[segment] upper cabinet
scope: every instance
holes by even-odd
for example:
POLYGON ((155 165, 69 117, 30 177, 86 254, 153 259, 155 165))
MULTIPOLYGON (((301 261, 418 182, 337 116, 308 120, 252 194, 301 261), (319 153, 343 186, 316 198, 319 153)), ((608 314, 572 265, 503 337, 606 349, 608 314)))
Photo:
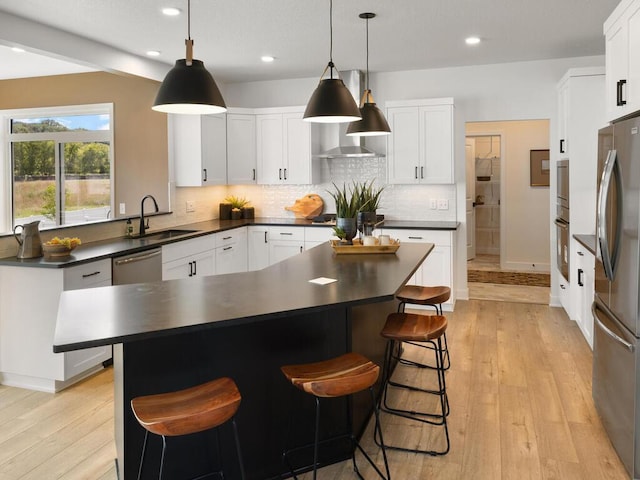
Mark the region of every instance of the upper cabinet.
POLYGON ((454 107, 452 98, 435 99, 400 101, 390 101, 386 103, 386 117, 392 132, 388 139, 387 151, 389 184, 454 184, 454 107))
POLYGON ((604 24, 604 30, 606 41, 606 86, 607 120, 613 120, 634 112, 640 109, 640 0, 623 0, 614 11, 604 24))
POLYGON ((255 115, 251 114, 227 113, 227 184, 232 185, 241 184, 239 185, 255 184, 257 180, 256 151, 256 124, 255 115))
POLYGON ((176 186, 197 186, 222 185, 227 184, 226 115, 169 115, 170 149, 170 157, 173 161, 176 186))
POLYGON ((265 109, 257 110, 256 121, 256 133, 257 167, 258 171, 257 180, 259 184, 312 184, 311 143, 311 127, 308 122, 302 121, 304 109, 295 107, 283 109, 265 109))

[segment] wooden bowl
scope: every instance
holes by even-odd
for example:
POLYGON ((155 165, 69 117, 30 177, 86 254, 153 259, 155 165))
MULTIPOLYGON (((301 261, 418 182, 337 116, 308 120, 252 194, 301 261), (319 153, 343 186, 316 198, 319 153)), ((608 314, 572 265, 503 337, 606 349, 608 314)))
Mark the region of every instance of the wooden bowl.
POLYGON ((46 244, 46 243, 42 245, 43 251, 45 258, 62 258, 70 256, 71 252, 73 249, 61 244, 46 244))

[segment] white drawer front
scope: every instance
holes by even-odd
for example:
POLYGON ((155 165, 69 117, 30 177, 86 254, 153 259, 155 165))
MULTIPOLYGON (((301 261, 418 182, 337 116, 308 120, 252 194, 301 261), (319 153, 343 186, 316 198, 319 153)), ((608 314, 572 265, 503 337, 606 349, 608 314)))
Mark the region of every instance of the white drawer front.
POLYGON ((215 245, 215 240, 214 235, 205 235, 196 238, 185 240, 162 246, 162 262, 167 263, 182 258, 193 255, 213 249, 215 245))
POLYGON ((111 273, 111 259, 101 260, 64 269, 64 290, 71 290, 87 288, 94 286, 101 286, 105 284, 110 285, 112 276, 111 273))
POLYGON ((291 240, 300 241, 304 242, 305 238, 305 227, 278 227, 269 227, 269 240, 291 240))
POLYGON ((391 229, 383 228, 381 233, 388 234, 395 239, 399 239, 402 244, 402 242, 415 243, 432 243, 441 246, 451 246, 452 240, 452 236, 450 231, 438 230, 419 230, 397 229, 391 229))
POLYGON ((336 238, 331 227, 304 227, 304 240, 307 242, 323 242, 327 241, 332 238, 336 238))
POLYGON ((216 233, 215 236, 215 246, 216 248, 238 243, 246 242, 247 232, 246 226, 242 228, 238 228, 216 233))

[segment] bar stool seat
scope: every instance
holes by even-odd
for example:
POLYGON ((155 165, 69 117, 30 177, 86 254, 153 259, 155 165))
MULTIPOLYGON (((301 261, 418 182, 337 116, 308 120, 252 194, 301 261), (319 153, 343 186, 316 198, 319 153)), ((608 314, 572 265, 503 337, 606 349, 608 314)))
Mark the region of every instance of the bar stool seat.
MULTIPOLYGON (((386 473, 386 477, 361 446, 351 430, 348 435, 351 440, 353 449, 352 459, 355 472, 361 478, 355 459, 355 448, 360 451, 382 479, 390 480, 390 476, 386 453, 379 421, 379 412, 373 389, 379 375, 380 367, 358 353, 351 352, 328 360, 313 363, 282 366, 281 370, 287 380, 298 389, 314 396, 316 404, 316 415, 314 441, 313 445, 307 445, 283 451, 283 460, 288 464, 288 455, 295 451, 313 446, 314 455, 313 478, 317 476, 319 444, 338 439, 345 436, 320 441, 319 435, 320 425, 320 398, 332 398, 345 396, 369 389, 376 421, 375 430, 380 436, 379 444, 382 449, 386 473)), ((295 470, 289 465, 293 477, 297 478, 295 470)))
MULTIPOLYGON (((234 416, 238 410, 241 400, 241 395, 234 381, 228 377, 224 377, 182 390, 137 397, 131 400, 131 408, 137 420, 145 430, 145 435, 139 469, 138 480, 141 476, 149 431, 162 437, 163 444, 159 478, 162 478, 164 463, 167 436, 179 436, 196 433, 215 428, 230 420, 232 421, 237 452, 242 478, 244 478, 244 472, 236 424, 234 416)), ((200 478, 221 472, 213 472, 200 478)))
POLYGON ((394 415, 424 423, 444 427, 446 446, 443 450, 430 450, 416 449, 395 445, 387 445, 387 448, 416 453, 423 453, 433 455, 443 455, 448 453, 450 446, 447 422, 447 417, 449 413, 449 405, 446 388, 444 361, 444 349, 442 343, 448 325, 447 318, 441 315, 424 315, 403 312, 389 314, 380 335, 388 340, 386 350, 383 377, 382 411, 394 415), (428 412, 405 409, 399 406, 391 406, 388 397, 389 386, 396 387, 439 397, 439 412, 428 412), (422 388, 412 385, 391 381, 393 360, 401 364, 422 368, 436 369, 438 388, 430 389, 422 388), (415 361, 408 361, 403 358, 402 342, 409 343, 418 347, 433 351, 435 355, 435 367, 415 361), (396 341, 399 345, 396 349, 396 341))
MULTIPOLYGON (((396 297, 399 301, 398 312, 404 312, 406 304, 410 304, 434 307, 437 315, 443 315, 442 304, 449 300, 451 293, 450 287, 446 286, 433 286, 405 285, 396 293, 396 297)), ((445 370, 450 369, 450 358, 446 333, 443 335, 444 347, 445 370)))

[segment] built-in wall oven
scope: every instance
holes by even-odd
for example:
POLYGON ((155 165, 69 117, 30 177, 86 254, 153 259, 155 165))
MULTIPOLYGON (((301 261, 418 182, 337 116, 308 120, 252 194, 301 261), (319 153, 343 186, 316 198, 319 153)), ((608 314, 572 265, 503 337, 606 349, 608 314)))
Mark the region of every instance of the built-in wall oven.
POLYGON ((567 281, 569 281, 569 243, 570 235, 569 212, 569 159, 564 159, 557 162, 557 194, 556 205, 557 213, 555 221, 556 229, 556 250, 557 266, 560 272, 567 281))

